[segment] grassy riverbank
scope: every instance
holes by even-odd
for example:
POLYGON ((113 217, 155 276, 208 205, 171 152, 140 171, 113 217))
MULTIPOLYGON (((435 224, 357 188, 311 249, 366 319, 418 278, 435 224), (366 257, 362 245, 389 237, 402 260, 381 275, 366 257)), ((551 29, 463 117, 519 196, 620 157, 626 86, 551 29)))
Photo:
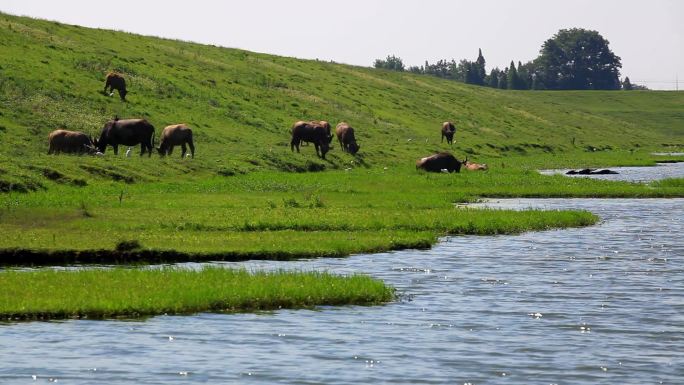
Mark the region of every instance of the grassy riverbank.
POLYGON ((324 305, 371 305, 391 301, 394 297, 394 289, 379 281, 363 275, 341 276, 317 272, 249 272, 245 270, 206 267, 200 270, 167 267, 159 269, 101 269, 77 270, 4 271, 0 280, 0 320, 74 318, 98 318, 137 317, 160 314, 183 314, 206 311, 223 312, 266 310, 285 308, 308 308, 324 305))
POLYGON ((342 170, 351 166, 394 169, 412 166, 416 159, 441 150, 453 151, 458 157, 505 167, 597 167, 651 162, 650 151, 675 151, 684 147, 684 92, 579 92, 511 91, 477 87, 433 77, 324 62, 282 57, 239 50, 82 27, 0 14, 0 190, 30 191, 65 184, 79 186, 113 180, 130 183, 185 181, 193 177, 201 179, 257 171, 299 171, 342 170), (177 154, 169 160, 155 157, 141 161, 113 156, 110 148, 104 159, 47 155, 47 133, 59 127, 97 134, 106 121, 116 115, 123 117, 146 117, 155 126, 157 136, 165 125, 184 122, 193 127, 197 149, 195 160, 180 161, 177 154), (291 123, 303 119, 326 119, 335 124, 344 119, 354 127, 362 150, 356 158, 342 152, 335 142, 326 162, 315 157, 313 147, 304 147, 301 154, 291 153, 289 145, 291 123), (130 91, 127 104, 102 94, 105 72, 116 69, 126 76, 130 91), (444 120, 453 120, 458 128, 454 148, 440 142, 439 127, 444 120))

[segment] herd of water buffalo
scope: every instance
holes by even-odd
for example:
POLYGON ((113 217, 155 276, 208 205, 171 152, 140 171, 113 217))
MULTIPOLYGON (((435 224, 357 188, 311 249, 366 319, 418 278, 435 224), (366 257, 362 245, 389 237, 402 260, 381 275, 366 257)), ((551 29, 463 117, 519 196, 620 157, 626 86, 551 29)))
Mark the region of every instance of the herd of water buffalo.
MULTIPOLYGON (((49 144, 48 154, 69 153, 84 153, 103 155, 107 146, 111 146, 115 154, 118 154, 118 145, 131 146, 141 145, 141 156, 147 152, 150 157, 154 146, 154 126, 144 119, 120 119, 116 117, 105 124, 101 131, 99 138, 91 137, 82 132, 59 129, 50 133, 48 138, 49 144)), ((312 143, 318 156, 324 159, 333 137, 330 124, 326 121, 298 121, 292 126, 290 148, 298 152, 302 142, 312 143)), ((185 157, 189 146, 190 152, 188 156, 194 157, 195 147, 194 147, 192 130, 186 124, 173 124, 165 127, 162 131, 159 145, 156 149, 161 156, 171 155, 175 146, 180 146, 182 150, 181 157, 185 157)), ((459 172, 462 166, 469 170, 486 170, 488 166, 470 162, 466 159, 461 162, 448 152, 442 152, 418 160, 415 167, 432 172, 459 172)), ((336 127, 335 133, 343 151, 353 154, 357 153, 361 147, 356 141, 353 128, 347 122, 340 122, 336 127)), ((104 94, 109 87, 110 97, 116 88, 123 102, 127 93, 125 79, 119 74, 110 72, 106 78, 104 94)), ((448 143, 452 145, 456 128, 452 122, 444 122, 441 127, 442 143, 446 137, 448 143)))

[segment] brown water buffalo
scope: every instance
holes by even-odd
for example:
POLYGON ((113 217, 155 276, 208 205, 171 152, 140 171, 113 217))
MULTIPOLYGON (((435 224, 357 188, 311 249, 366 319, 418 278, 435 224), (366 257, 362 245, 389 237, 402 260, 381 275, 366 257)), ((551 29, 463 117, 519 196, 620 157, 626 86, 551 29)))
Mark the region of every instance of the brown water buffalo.
POLYGON ((115 89, 118 90, 119 95, 122 101, 125 101, 125 97, 127 93, 125 80, 122 75, 114 72, 111 72, 106 75, 106 80, 104 89, 104 93, 107 94, 107 89, 109 88, 111 93, 109 94, 111 95, 115 89))
POLYGON ((291 149, 293 152, 296 147, 298 153, 301 142, 309 142, 314 144, 317 155, 323 159, 325 159, 325 154, 329 151, 330 147, 329 145, 332 139, 332 135, 330 133, 330 124, 324 121, 313 121, 309 122, 299 121, 292 126, 291 135, 292 133, 291 145, 291 149))
POLYGON ((441 133, 441 142, 443 142, 445 137, 446 137, 448 144, 453 145, 453 138, 456 131, 456 129, 455 125, 451 122, 447 121, 442 124, 441 133))
POLYGON ((488 168, 487 164, 481 164, 468 161, 467 156, 466 158, 463 162, 463 166, 464 166, 466 170, 473 171, 484 171, 488 170, 488 168))
POLYGON ((170 125, 164 128, 161 134, 160 145, 157 149, 161 156, 171 155, 173 150, 174 146, 180 145, 182 150, 181 158, 185 157, 186 151, 186 143, 190 148, 191 157, 194 158, 194 148, 192 131, 186 124, 177 124, 175 125, 170 125))
POLYGON ((446 170, 450 173, 455 172, 459 173, 462 163, 456 159, 453 155, 447 152, 441 152, 428 157, 421 158, 416 163, 416 169, 422 169, 429 172, 441 172, 442 170, 446 170))
POLYGON ((48 137, 49 147, 48 154, 59 154, 60 152, 69 153, 77 153, 79 154, 86 153, 94 154, 98 150, 94 147, 92 139, 82 132, 59 129, 50 133, 48 137))
POLYGON ((103 128, 99 139, 95 141, 95 146, 103 153, 105 152, 107 145, 112 146, 115 154, 118 155, 118 145, 133 146, 141 143, 141 157, 147 149, 148 156, 151 156, 153 145, 154 126, 144 119, 128 119, 120 120, 116 118, 106 123, 103 128))
POLYGON ((350 125, 345 122, 340 122, 336 127, 336 135, 341 146, 343 150, 353 155, 357 153, 360 148, 355 139, 354 130, 350 125))

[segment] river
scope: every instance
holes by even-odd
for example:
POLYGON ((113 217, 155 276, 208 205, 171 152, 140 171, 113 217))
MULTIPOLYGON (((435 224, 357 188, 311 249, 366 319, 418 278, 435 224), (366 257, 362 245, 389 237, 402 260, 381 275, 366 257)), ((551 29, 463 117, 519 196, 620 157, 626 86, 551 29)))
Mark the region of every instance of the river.
POLYGON ((217 383, 356 384, 360 383, 429 384, 680 384, 684 376, 684 199, 513 199, 489 201, 483 205, 508 208, 587 209, 602 217, 598 225, 586 228, 527 233, 513 236, 464 236, 444 238, 430 250, 413 250, 308 261, 224 263, 254 269, 326 270, 337 273, 364 272, 392 284, 402 293, 401 300, 380 307, 353 306, 238 314, 200 314, 185 316, 160 316, 138 321, 75 320, 0 324, 0 384, 62 383, 67 384, 186 384, 217 383))

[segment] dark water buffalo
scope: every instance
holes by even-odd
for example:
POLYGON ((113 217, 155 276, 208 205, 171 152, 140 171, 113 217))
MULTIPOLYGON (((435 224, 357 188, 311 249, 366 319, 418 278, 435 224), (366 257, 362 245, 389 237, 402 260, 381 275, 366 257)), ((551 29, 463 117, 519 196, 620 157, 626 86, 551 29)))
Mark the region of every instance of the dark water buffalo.
POLYGON ((194 158, 194 148, 192 131, 186 124, 177 124, 175 125, 170 125, 164 128, 161 134, 160 145, 157 149, 161 156, 171 155, 173 150, 174 146, 180 145, 182 150, 181 158, 185 157, 186 151, 186 143, 190 148, 191 157, 194 158))
POLYGON ((118 145, 133 146, 141 143, 141 157, 147 149, 148 156, 151 156, 153 144, 154 127, 144 119, 130 119, 120 120, 117 118, 106 123, 101 132, 100 139, 95 141, 95 145, 103 154, 108 144, 112 146, 115 154, 118 154, 118 145))
POLYGON ((112 94, 115 89, 118 90, 119 95, 122 101, 125 101, 125 97, 127 93, 125 80, 122 75, 114 72, 107 73, 104 91, 105 95, 108 93, 107 89, 109 88, 112 94))
POLYGON ((481 164, 468 161, 467 156, 466 158, 463 162, 463 166, 464 166, 466 170, 473 171, 484 171, 488 170, 488 168, 487 164, 481 164))
POLYGON ((460 170, 462 163, 456 159, 453 155, 447 152, 441 152, 428 157, 419 159, 416 163, 416 168, 431 172, 440 172, 446 169, 449 173, 454 172, 460 172, 460 170))
POLYGON ((356 154, 360 148, 355 139, 354 130, 350 125, 345 122, 340 122, 336 127, 336 135, 341 146, 343 150, 351 154, 356 154))
POLYGON ((59 129, 50 133, 48 137, 49 147, 48 154, 59 154, 60 152, 69 153, 79 153, 77 154, 87 153, 92 154, 98 151, 94 146, 92 139, 82 132, 59 129))
POLYGON ((323 159, 325 159, 325 154, 329 151, 330 147, 329 145, 332 139, 332 135, 330 133, 330 124, 324 121, 313 121, 309 122, 299 121, 293 125, 291 132, 292 136, 291 143, 291 149, 293 152, 296 147, 298 153, 301 142, 309 142, 314 144, 317 155, 323 159))
POLYGON ((566 172, 566 174, 571 175, 601 175, 616 174, 620 174, 617 172, 612 170, 606 169, 601 170, 589 169, 582 169, 580 170, 570 170, 566 172))
POLYGON ((456 129, 455 125, 451 122, 447 121, 442 124, 441 133, 441 142, 443 142, 445 137, 446 137, 448 143, 451 145, 453 144, 453 138, 456 131, 456 129))

